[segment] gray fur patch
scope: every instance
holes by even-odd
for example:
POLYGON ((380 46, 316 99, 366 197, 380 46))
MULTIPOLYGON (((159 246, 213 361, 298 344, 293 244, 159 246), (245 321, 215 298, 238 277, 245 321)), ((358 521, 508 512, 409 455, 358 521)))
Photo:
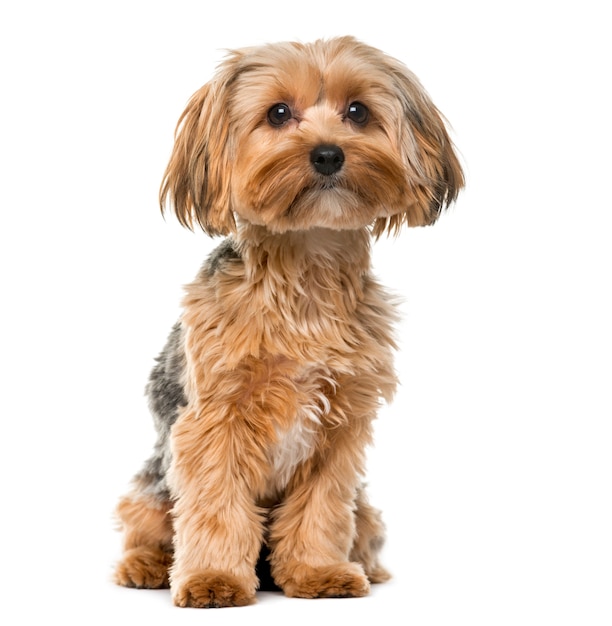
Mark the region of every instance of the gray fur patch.
POLYGON ((215 273, 221 269, 227 260, 241 259, 239 252, 236 250, 235 245, 232 239, 228 238, 223 241, 210 255, 204 264, 203 271, 208 277, 212 277, 215 273))
POLYGON ((170 436, 171 427, 178 417, 179 409, 187 404, 183 386, 183 379, 185 367, 185 356, 183 346, 183 332, 181 324, 177 323, 173 328, 165 346, 157 359, 157 363, 151 373, 146 389, 150 409, 158 435, 153 454, 136 478, 147 494, 166 500, 170 498, 166 475, 171 463, 170 436))

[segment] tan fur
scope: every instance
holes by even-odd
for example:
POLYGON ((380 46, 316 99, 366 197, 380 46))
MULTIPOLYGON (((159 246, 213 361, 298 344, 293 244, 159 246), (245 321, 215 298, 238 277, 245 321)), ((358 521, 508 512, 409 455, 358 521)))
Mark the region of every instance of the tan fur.
POLYGON ((366 446, 371 443, 373 419, 381 401, 391 399, 397 382, 392 363, 394 302, 370 273, 370 238, 403 226, 434 223, 441 209, 455 198, 464 178, 441 117, 414 76, 401 63, 349 37, 307 44, 281 44, 233 52, 223 64, 216 78, 195 94, 179 122, 175 147, 162 184, 161 198, 171 202, 180 222, 190 227, 198 223, 208 234, 231 234, 237 254, 212 273, 205 268, 187 289, 182 320, 186 361, 185 392, 188 400, 172 429, 172 462, 169 479, 173 500, 171 527, 166 512, 135 493, 122 502, 119 513, 126 530, 126 557, 118 570, 118 582, 138 587, 159 582, 173 533, 173 562, 170 578, 174 601, 179 606, 231 606, 251 603, 259 583, 254 570, 262 540, 268 544, 273 578, 287 595, 300 597, 363 596, 371 583, 389 579, 377 558, 385 534, 379 513, 368 504, 362 485, 366 446), (341 146, 346 161, 338 175, 323 180, 310 163, 311 150, 322 143, 341 146), (280 128, 267 123, 267 111, 278 102, 288 104, 294 116, 280 128), (369 122, 360 126, 346 117, 347 105, 356 101, 369 107, 369 122))
POLYGON ((117 583, 125 586, 143 588, 161 588, 169 586, 168 571, 172 561, 172 549, 173 531, 169 505, 161 504, 157 501, 134 493, 121 500, 116 511, 121 527, 124 531, 124 553, 122 561, 116 569, 115 578, 117 583))

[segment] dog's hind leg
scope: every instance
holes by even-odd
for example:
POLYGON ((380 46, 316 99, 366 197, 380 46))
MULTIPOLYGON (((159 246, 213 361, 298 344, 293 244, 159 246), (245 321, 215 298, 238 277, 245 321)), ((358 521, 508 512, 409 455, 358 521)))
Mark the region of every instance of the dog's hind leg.
POLYGON ((349 560, 361 563, 368 578, 371 583, 381 583, 389 580, 390 574, 379 564, 379 553, 383 546, 385 537, 385 531, 380 512, 369 504, 363 487, 358 490, 355 505, 355 536, 349 560))
POLYGON ((122 586, 141 588, 169 588, 168 571, 172 563, 172 541, 173 533, 169 502, 160 500, 152 496, 132 492, 121 500, 117 508, 117 513, 124 535, 124 554, 115 571, 115 581, 122 586))
POLYGON ((182 347, 182 330, 180 324, 175 324, 152 372, 146 390, 158 437, 153 454, 135 478, 132 491, 120 501, 116 511, 124 536, 124 555, 115 572, 115 579, 118 584, 130 587, 147 588, 161 588, 169 586, 168 571, 172 563, 173 547, 173 526, 170 511, 172 504, 166 476, 171 460, 170 442, 170 430, 177 417, 180 407, 186 404, 181 381, 184 364, 184 353, 182 347))

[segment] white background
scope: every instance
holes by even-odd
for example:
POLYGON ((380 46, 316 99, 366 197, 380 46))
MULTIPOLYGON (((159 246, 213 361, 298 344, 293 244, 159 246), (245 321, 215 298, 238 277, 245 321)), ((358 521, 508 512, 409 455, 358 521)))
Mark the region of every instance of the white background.
POLYGON ((127 624, 342 623, 513 625, 612 624, 611 387, 611 174, 610 19, 604 2, 347 1, 273 2, 66 2, 4 2, 0 11, 0 176, 2 488, 1 623, 127 624), (417 74, 449 121, 466 167, 468 186, 453 209, 432 228, 406 231, 396 240, 377 243, 374 271, 405 300, 398 368, 403 385, 393 405, 381 413, 369 465, 370 499, 384 510, 389 535, 384 559, 395 578, 365 599, 305 601, 264 593, 253 607, 207 612, 173 608, 168 592, 117 589, 108 581, 120 547, 110 513, 152 447, 153 431, 142 393, 148 372, 178 312, 182 290, 216 242, 159 216, 157 193, 179 114, 190 95, 210 77, 225 48, 289 39, 306 40, 349 33, 401 59, 417 74))

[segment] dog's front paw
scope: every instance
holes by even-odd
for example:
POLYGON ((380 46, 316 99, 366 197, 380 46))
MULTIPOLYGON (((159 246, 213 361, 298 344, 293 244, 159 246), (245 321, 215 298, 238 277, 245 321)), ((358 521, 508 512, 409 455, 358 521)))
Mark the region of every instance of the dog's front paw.
POLYGON ((302 564, 295 568, 293 575, 281 585, 286 596, 308 598, 339 597, 361 597, 367 595, 370 590, 370 584, 361 566, 356 563, 341 563, 333 565, 317 567, 311 567, 302 564))
POLYGON ((158 548, 146 546, 142 546, 126 551, 122 561, 117 566, 115 573, 115 580, 117 584, 128 587, 153 589, 168 588, 168 570, 172 561, 172 555, 158 548))
POLYGON ((173 600, 175 605, 182 607, 209 608, 216 608, 248 605, 254 601, 254 591, 250 591, 247 586, 242 584, 237 577, 231 574, 212 570, 204 570, 188 577, 178 585, 173 585, 173 600))

